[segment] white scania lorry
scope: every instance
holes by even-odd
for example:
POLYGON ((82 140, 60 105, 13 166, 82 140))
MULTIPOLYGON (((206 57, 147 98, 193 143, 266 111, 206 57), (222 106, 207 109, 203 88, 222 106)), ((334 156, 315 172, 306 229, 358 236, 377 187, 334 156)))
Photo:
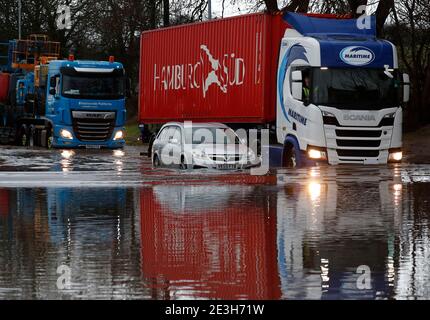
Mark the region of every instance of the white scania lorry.
POLYGON ((268 129, 271 135, 270 162, 271 166, 299 166, 322 161, 331 164, 383 164, 402 161, 402 106, 408 101, 410 88, 409 77, 399 72, 396 47, 390 42, 376 38, 376 20, 371 16, 370 29, 365 29, 359 20, 330 15, 301 14, 291 13, 273 15, 265 13, 259 13, 151 31, 144 32, 141 39, 140 94, 139 121, 146 134, 149 125, 162 125, 171 121, 222 122, 233 128, 256 129, 268 129))
MULTIPOLYGON (((334 19, 318 18, 289 13, 284 17, 292 28, 287 29, 281 43, 278 73, 277 126, 278 141, 289 147, 284 147, 287 162, 303 163, 308 159, 327 161, 331 164, 353 163, 374 164, 384 164, 388 162, 400 162, 402 158, 402 104, 409 100, 409 76, 399 74, 396 48, 390 42, 376 38, 375 29, 359 29, 358 21, 353 19, 334 19)), ((376 22, 372 18, 372 26, 376 26, 376 22)))

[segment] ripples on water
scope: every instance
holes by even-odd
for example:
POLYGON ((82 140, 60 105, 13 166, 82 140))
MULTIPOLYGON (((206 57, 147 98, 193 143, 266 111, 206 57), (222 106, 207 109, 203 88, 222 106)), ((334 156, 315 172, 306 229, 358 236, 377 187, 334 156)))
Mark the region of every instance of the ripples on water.
MULTIPOLYGON (((429 167, 346 167, 314 168, 294 171, 284 170, 275 171, 265 177, 251 177, 247 172, 228 174, 205 172, 182 173, 170 170, 151 170, 147 162, 139 167, 137 160, 124 160, 124 167, 109 173, 84 172, 71 163, 71 171, 44 175, 36 171, 34 176, 3 173, 0 191, 0 298, 65 299, 93 298, 132 299, 182 299, 186 298, 263 299, 384 299, 430 298, 429 167), (70 287, 62 291, 57 289, 57 267, 65 264, 72 270, 70 287), (371 271, 371 289, 361 290, 357 289, 357 267, 368 265, 371 271)), ((118 159, 100 160, 100 170, 114 164, 118 159)))

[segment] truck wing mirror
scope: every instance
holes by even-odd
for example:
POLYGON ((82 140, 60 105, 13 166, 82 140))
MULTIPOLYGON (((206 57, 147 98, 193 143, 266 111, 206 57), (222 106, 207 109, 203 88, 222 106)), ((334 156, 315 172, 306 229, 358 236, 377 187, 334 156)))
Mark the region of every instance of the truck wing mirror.
POLYGON ((300 82, 292 82, 292 95, 295 100, 297 100, 302 101, 303 95, 303 84, 300 82))
POLYGON ((410 99, 410 79, 409 75, 405 73, 404 75, 403 73, 403 101, 404 103, 408 103, 410 99))
POLYGON ((55 88, 57 84, 56 79, 56 77, 51 77, 50 80, 50 86, 51 88, 55 88))
POLYGON ((297 100, 302 101, 303 97, 303 91, 302 72, 300 71, 293 71, 292 74, 292 95, 295 100, 297 100))
POLYGON ((292 81, 295 82, 302 82, 303 78, 302 76, 302 72, 297 70, 298 71, 293 71, 292 74, 292 81))
POLYGON ((56 95, 56 91, 55 88, 51 88, 49 91, 50 96, 51 95, 55 95, 54 96, 56 95))

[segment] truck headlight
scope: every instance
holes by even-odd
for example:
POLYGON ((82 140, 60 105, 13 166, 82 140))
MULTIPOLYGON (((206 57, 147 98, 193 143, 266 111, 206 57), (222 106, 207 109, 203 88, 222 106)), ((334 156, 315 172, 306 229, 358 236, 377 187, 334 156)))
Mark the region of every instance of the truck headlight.
POLYGON ((403 159, 403 152, 400 150, 390 150, 389 158, 389 162, 401 162, 403 159))
POLYGON ((69 130, 63 129, 60 132, 60 136, 64 139, 71 140, 73 139, 73 135, 69 130))
POLYGON ((122 130, 118 130, 115 134, 113 141, 114 139, 115 141, 124 139, 124 131, 122 130))
POLYGON ((312 148, 309 148, 307 153, 309 158, 313 160, 327 160, 327 152, 324 150, 322 150, 314 148, 310 147, 312 148))

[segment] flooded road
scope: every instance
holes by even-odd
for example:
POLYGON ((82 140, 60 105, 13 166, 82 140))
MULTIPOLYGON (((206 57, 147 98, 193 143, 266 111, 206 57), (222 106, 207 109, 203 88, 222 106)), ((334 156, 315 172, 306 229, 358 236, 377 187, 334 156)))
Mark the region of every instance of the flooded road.
POLYGON ((311 299, 430 299, 430 165, 316 167, 296 170, 275 170, 263 177, 251 176, 249 172, 219 172, 204 170, 185 172, 168 169, 152 169, 149 159, 140 155, 143 149, 131 147, 121 151, 51 151, 8 148, 0 150, 0 299, 311 299))

